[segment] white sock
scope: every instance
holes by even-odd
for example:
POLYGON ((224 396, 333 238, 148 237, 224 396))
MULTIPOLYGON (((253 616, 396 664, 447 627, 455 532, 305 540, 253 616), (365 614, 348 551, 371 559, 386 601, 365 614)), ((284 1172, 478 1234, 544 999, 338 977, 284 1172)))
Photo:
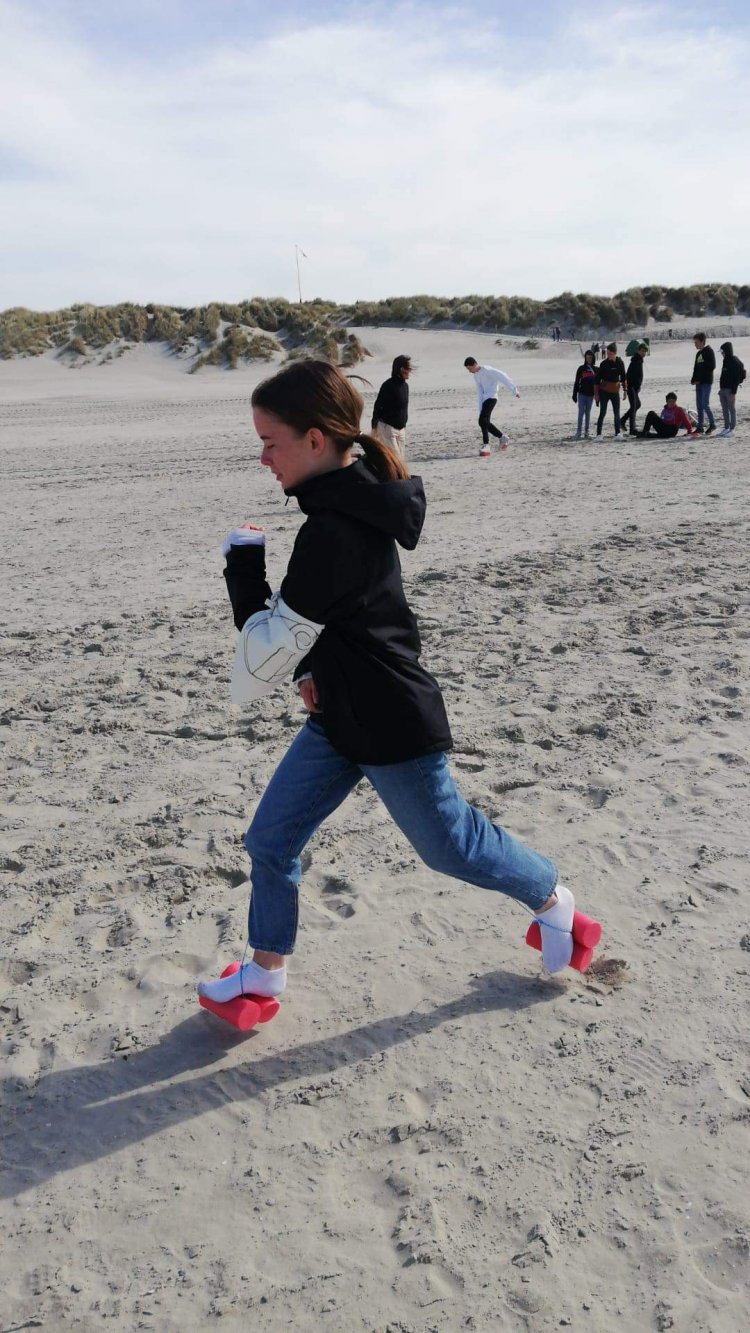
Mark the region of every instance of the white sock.
POLYGON ((279 996, 285 989, 287 977, 286 966, 271 970, 261 966, 254 961, 250 961, 233 974, 213 981, 197 983, 197 993, 217 1003, 226 1003, 242 995, 260 995, 266 997, 279 996))
POLYGON ((535 914, 535 919, 541 927, 542 957, 545 970, 550 973, 555 973, 565 968, 570 963, 573 947, 572 926, 575 907, 574 897, 570 890, 559 883, 555 890, 557 903, 544 912, 535 914))

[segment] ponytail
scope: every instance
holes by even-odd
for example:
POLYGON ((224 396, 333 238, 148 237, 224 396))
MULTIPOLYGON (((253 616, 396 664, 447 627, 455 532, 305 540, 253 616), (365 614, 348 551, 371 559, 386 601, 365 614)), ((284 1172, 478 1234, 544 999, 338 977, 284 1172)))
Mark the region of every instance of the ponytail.
POLYGON ((338 451, 345 454, 356 442, 363 449, 367 466, 380 481, 409 479, 410 474, 401 456, 373 434, 360 432, 359 425, 364 407, 363 398, 350 381, 358 376, 345 376, 328 362, 300 358, 257 386, 252 395, 252 405, 270 412, 302 434, 312 427, 316 427, 331 440, 338 451))
POLYGON ((363 450, 368 467, 380 481, 409 480, 410 474, 403 459, 399 453, 387 445, 377 436, 371 433, 358 433, 354 440, 363 450))

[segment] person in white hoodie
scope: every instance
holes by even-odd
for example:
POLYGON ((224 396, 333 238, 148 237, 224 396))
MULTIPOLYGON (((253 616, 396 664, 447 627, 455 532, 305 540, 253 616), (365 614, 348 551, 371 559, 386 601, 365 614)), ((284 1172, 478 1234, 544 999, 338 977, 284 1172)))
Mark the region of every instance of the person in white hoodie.
POLYGON ((509 437, 491 422, 491 416, 497 402, 498 388, 500 384, 516 397, 520 397, 520 391, 504 372, 493 367, 480 365, 473 357, 467 357, 464 362, 464 366, 475 378, 480 412, 478 422, 482 435, 483 444, 480 450, 480 457, 490 457, 490 434, 498 439, 502 449, 508 449, 509 437))

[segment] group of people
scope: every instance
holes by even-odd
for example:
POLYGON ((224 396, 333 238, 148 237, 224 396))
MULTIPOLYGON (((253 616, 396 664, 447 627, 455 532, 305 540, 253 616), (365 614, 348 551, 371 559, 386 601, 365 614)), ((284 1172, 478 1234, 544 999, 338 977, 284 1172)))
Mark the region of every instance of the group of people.
MULTIPOLYGON (((644 378, 644 361, 649 352, 648 343, 639 342, 627 367, 618 355, 616 342, 609 343, 600 365, 596 365, 597 351, 588 349, 576 373, 572 396, 578 407, 578 421, 574 439, 591 438, 590 423, 593 403, 599 408, 596 430, 597 438, 601 437, 607 411, 611 404, 616 441, 625 439, 626 426, 630 435, 643 439, 651 437, 672 438, 683 428, 691 435, 703 434, 712 435, 716 430, 716 422, 709 402, 716 368, 715 354, 702 331, 693 336, 696 350, 691 383, 695 388, 696 412, 692 415, 678 405, 676 392, 668 392, 662 412, 648 411, 642 430, 637 429, 637 414, 642 405, 640 395, 644 378), (628 409, 620 415, 621 395, 627 397, 628 409)), ((720 346, 723 362, 720 375, 719 394, 725 426, 717 433, 722 437, 731 437, 736 427, 736 395, 746 376, 744 365, 735 354, 731 341, 720 346)))
MULTIPOLYGON (((716 366, 715 354, 702 331, 694 335, 695 355, 691 383, 695 388, 695 412, 680 407, 675 392, 668 392, 661 412, 649 411, 640 430, 636 419, 642 406, 641 395, 644 379, 644 361, 650 350, 647 341, 638 342, 626 369, 615 342, 608 343, 597 366, 598 343, 586 350, 575 376, 572 395, 579 411, 573 440, 590 439, 593 406, 598 408, 595 429, 596 439, 601 438, 609 409, 612 413, 615 441, 622 441, 627 437, 673 439, 683 428, 690 436, 715 434, 717 428, 710 402, 716 366), (620 411, 624 400, 628 400, 625 411, 620 411)), ((394 359, 390 377, 381 385, 372 410, 372 431, 382 442, 405 459, 409 396, 408 381, 413 369, 411 358, 401 354, 394 359)), ((505 450, 510 443, 508 435, 491 421, 501 387, 520 398, 520 390, 505 372, 468 356, 463 365, 474 378, 479 409, 478 422, 482 438, 479 457, 490 457, 492 438, 505 450)), ((735 354, 732 341, 721 343, 722 363, 718 387, 724 425, 717 435, 730 438, 736 427, 736 395, 746 376, 744 364, 735 354)))
MULTIPOLYGON (((410 356, 400 355, 394 359, 390 377, 382 383, 373 406, 371 428, 380 441, 405 459, 406 439, 405 430, 408 418, 409 392, 408 381, 413 369, 410 356)), ((481 458, 490 456, 490 437, 497 439, 502 450, 508 449, 509 436, 496 426, 491 419, 501 386, 517 397, 521 396, 520 391, 506 373, 491 366, 483 366, 472 357, 466 357, 464 366, 474 378, 479 410, 478 422, 482 436, 481 458)))

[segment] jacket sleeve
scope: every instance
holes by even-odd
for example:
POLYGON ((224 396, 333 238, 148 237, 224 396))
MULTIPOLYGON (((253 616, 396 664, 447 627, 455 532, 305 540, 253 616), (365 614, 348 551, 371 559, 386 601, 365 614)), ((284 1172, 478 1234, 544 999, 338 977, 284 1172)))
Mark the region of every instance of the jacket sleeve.
POLYGON ((497 376, 497 380, 501 384, 510 392, 514 394, 517 392, 516 386, 512 380, 503 372, 493 367, 491 368, 493 376, 497 376))
POLYGON ((235 626, 240 630, 251 615, 261 610, 272 595, 270 587, 266 579, 264 545, 247 545, 245 546, 231 546, 227 554, 224 576, 232 606, 235 626))
POLYGON ((373 407, 371 423, 374 429, 377 421, 381 419, 380 414, 386 406, 385 399, 385 392, 387 385, 387 381, 381 385, 373 407))
POLYGON ((577 370, 574 383, 572 396, 574 401, 576 400, 579 390, 581 378, 581 369, 580 366, 577 370))

